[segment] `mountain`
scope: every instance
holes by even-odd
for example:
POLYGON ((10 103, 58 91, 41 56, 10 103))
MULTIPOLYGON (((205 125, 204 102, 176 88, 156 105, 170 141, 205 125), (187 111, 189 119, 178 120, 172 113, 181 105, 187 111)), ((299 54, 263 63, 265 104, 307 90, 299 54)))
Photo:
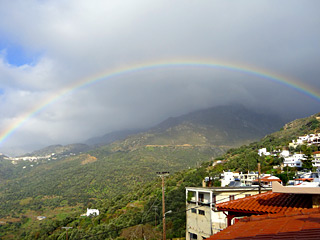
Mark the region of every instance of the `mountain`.
MULTIPOLYGON (((133 180, 139 176, 146 175, 152 169, 142 168, 138 160, 144 161, 143 167, 163 150, 163 154, 158 160, 170 156, 167 160, 167 168, 171 167, 173 163, 181 157, 186 160, 194 158, 201 154, 200 148, 182 147, 185 155, 171 159, 174 155, 169 149, 181 149, 181 147, 144 147, 145 153, 140 149, 127 150, 125 154, 137 153, 135 162, 132 157, 125 159, 121 151, 111 149, 122 143, 115 143, 115 145, 105 146, 89 153, 97 158, 80 155, 59 162, 60 170, 76 168, 75 172, 68 174, 64 172, 59 176, 57 171, 51 172, 55 166, 43 165, 42 168, 50 168, 49 175, 53 174, 56 178, 55 186, 59 189, 51 192, 51 195, 43 195, 37 188, 34 197, 29 197, 24 189, 33 181, 42 180, 51 178, 42 170, 32 173, 32 181, 26 182, 30 177, 26 178, 22 187, 18 179, 15 186, 11 181, 5 190, 1 189, 0 199, 1 209, 9 209, 10 214, 17 216, 22 213, 26 216, 20 219, 12 218, 13 223, 3 225, 8 234, 14 232, 17 239, 61 239, 65 237, 65 231, 60 228, 64 226, 74 227, 68 231, 70 239, 90 238, 95 239, 118 239, 159 238, 161 234, 161 216, 162 212, 161 185, 161 179, 154 176, 143 183, 133 180), (91 218, 78 216, 89 205, 100 210, 100 216, 91 218), (131 187, 127 187, 127 191, 119 191, 122 186, 121 178, 115 178, 119 172, 124 170, 122 163, 127 163, 127 167, 131 170, 121 175, 131 187), (110 162, 110 158, 104 156, 108 148, 110 156, 116 154, 117 158, 112 159, 117 162, 116 166, 103 167, 103 163, 110 162), (41 223, 31 220, 36 214, 41 214, 49 217, 46 221, 41 223), (107 191, 104 182, 112 179, 118 183, 118 188, 113 187, 107 191), (74 174, 79 174, 78 184, 68 185, 68 182, 76 182, 72 178, 74 174), (104 180, 98 170, 105 173, 112 170, 112 174, 104 180), (13 190, 25 197, 17 202, 13 196, 18 199, 13 190), (63 188, 72 188, 70 192, 61 193, 63 188), (83 169, 79 168, 81 161, 85 164, 83 169), (92 190, 88 191, 85 185, 90 185, 92 190), (62 189, 58 188, 60 184, 65 184, 62 189), (127 174, 131 174, 131 179, 126 178, 127 174), (10 195, 12 201, 6 201, 10 195), (100 165, 92 166, 100 161, 100 165), (92 171, 96 176, 91 176, 92 171), (189 158, 189 154, 195 154, 189 158), (101 185, 105 187, 96 188, 101 185), (64 181, 59 181, 62 177, 64 181), (105 191, 105 195, 100 194, 105 191), (88 196, 83 194, 93 194, 88 196), (59 211, 64 211, 64 215, 59 211)), ((273 168, 275 158, 265 157, 259 158, 257 152, 259 148, 266 147, 274 149, 286 146, 291 140, 303 135, 320 132, 320 113, 306 118, 296 120, 286 124, 278 131, 265 136, 261 140, 242 147, 230 149, 218 158, 202 162, 198 167, 172 173, 165 179, 166 201, 166 209, 173 212, 166 216, 168 238, 181 237, 185 236, 185 186, 200 186, 204 177, 209 176, 218 176, 222 170, 240 170, 244 167, 256 171, 258 158, 264 172, 270 171, 282 177, 291 176, 293 172, 285 173, 273 168), (216 164, 218 159, 223 160, 221 164, 216 164)), ((38 188, 51 188, 43 182, 38 184, 38 188)), ((35 191, 32 187, 29 191, 35 191)), ((0 238, 2 232, 0 227, 0 238)))
POLYGON ((278 130, 283 126, 284 122, 280 117, 272 114, 261 114, 239 105, 231 105, 229 106, 221 106, 197 111, 178 117, 170 118, 145 132, 136 135, 130 136, 121 143, 122 147, 127 147, 127 149, 132 149, 146 145, 163 147, 164 146, 197 146, 208 147, 226 150, 232 147, 239 146, 259 139, 263 137, 267 134, 278 130))
POLYGON ((93 148, 118 142, 123 146, 165 145, 176 146, 214 146, 218 148, 228 149, 228 148, 241 145, 259 139, 267 134, 275 131, 282 127, 285 122, 278 116, 271 114, 262 114, 248 109, 240 105, 231 105, 227 106, 220 106, 196 111, 177 117, 172 117, 147 130, 137 129, 116 131, 108 133, 102 136, 94 137, 87 140, 82 144, 52 145, 22 156, 41 156, 53 153, 60 154, 64 154, 85 152, 93 148))
POLYGON ((129 136, 130 135, 136 134, 141 132, 144 130, 140 130, 134 129, 132 130, 126 130, 116 131, 109 133, 106 134, 102 136, 96 137, 91 138, 85 141, 85 144, 87 144, 91 146, 94 145, 99 145, 97 146, 105 145, 109 144, 115 141, 122 140, 129 136))
MULTIPOLYGON (((89 206, 100 206, 111 207, 112 203, 117 206, 117 198, 127 194, 134 190, 139 189, 156 178, 156 171, 169 171, 173 174, 182 170, 199 166, 204 162, 212 161, 215 157, 220 156, 231 148, 260 138, 272 130, 280 127, 281 120, 275 116, 257 113, 240 106, 227 106, 202 110, 167 120, 147 131, 128 136, 123 140, 116 141, 106 145, 95 148, 85 152, 88 146, 84 145, 52 146, 32 153, 38 155, 49 154, 53 152, 70 153, 80 152, 71 156, 65 156, 57 160, 43 160, 35 162, 21 161, 14 165, 10 164, 9 168, 14 170, 10 176, 6 177, 4 181, 0 181, 0 219, 4 218, 8 221, 19 221, 23 224, 23 219, 33 219, 37 216, 44 215, 54 221, 72 213, 78 216, 89 206)), ((137 204, 143 206, 143 202, 137 204)))

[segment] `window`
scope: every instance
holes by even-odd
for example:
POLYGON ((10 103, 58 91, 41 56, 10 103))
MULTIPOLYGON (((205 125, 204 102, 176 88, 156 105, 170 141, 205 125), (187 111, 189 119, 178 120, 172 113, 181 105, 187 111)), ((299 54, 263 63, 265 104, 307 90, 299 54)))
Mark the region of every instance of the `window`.
POLYGON ((199 193, 199 200, 200 202, 204 202, 204 194, 199 193))
POLYGON ((215 205, 216 203, 216 195, 212 195, 212 204, 215 205))
POLYGON ((205 215, 205 211, 201 210, 199 210, 199 215, 205 215))
POLYGON ((197 234, 191 233, 190 234, 190 239, 193 240, 197 240, 197 234))
POLYGON ((191 208, 191 212, 194 213, 196 213, 196 209, 195 208, 191 208))
POLYGON ((235 196, 233 195, 229 195, 229 201, 236 199, 235 198, 235 196))

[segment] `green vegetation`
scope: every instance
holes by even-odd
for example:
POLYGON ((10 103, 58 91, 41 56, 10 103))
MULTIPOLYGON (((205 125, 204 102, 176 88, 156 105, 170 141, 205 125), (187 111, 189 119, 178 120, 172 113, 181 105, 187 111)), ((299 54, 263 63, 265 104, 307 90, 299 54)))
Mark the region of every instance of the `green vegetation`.
MULTIPOLYGON (((126 228, 148 223, 149 229, 154 234, 160 236, 162 227, 161 216, 162 209, 161 200, 161 181, 158 177, 141 187, 137 187, 126 194, 115 196, 111 199, 104 199, 102 198, 95 202, 95 206, 100 210, 101 214, 96 217, 80 217, 80 211, 76 211, 71 214, 70 209, 66 209, 68 214, 62 213, 56 213, 55 217, 51 217, 42 221, 34 222, 30 225, 29 219, 25 218, 17 224, 7 224, 1 227, 2 237, 5 232, 14 231, 18 239, 56 239, 65 238, 65 231, 60 227, 69 226, 74 228, 69 230, 69 239, 76 239, 95 235, 95 237, 89 239, 113 239, 125 233, 126 228)), ((166 178, 166 209, 174 211, 167 215, 167 233, 168 238, 181 236, 185 234, 185 186, 201 186, 202 179, 209 174, 208 165, 212 163, 207 163, 197 168, 179 172, 166 178)))
MULTIPOLYGON (((136 135, 115 143, 92 150, 86 153, 53 161, 36 164, 21 162, 16 165, 0 160, 2 174, 0 181, 0 222, 7 222, 0 226, 0 239, 65 239, 67 233, 62 227, 68 226, 73 228, 68 230, 69 239, 129 239, 132 232, 143 232, 151 239, 157 239, 161 234, 161 181, 156 175, 156 171, 170 171, 171 175, 166 180, 166 209, 173 212, 166 216, 167 222, 167 238, 183 237, 185 233, 185 186, 201 186, 203 178, 207 176, 216 177, 224 170, 257 171, 257 161, 261 162, 262 172, 274 172, 285 182, 292 177, 293 172, 281 173, 279 169, 273 169, 273 165, 281 163, 282 159, 275 157, 259 157, 257 153, 258 149, 264 147, 268 149, 279 149, 288 144, 293 139, 301 135, 320 131, 319 122, 313 117, 297 120, 288 124, 280 131, 264 137, 261 141, 230 150, 228 146, 214 145, 208 141, 200 145, 199 140, 204 141, 202 135, 192 144, 186 143, 186 133, 182 135, 173 134, 172 140, 168 143, 169 135, 152 133, 136 135), (81 217, 87 207, 100 209, 100 215, 96 217, 81 217), (36 220, 36 216, 47 216, 45 220, 40 221, 36 220), (222 164, 211 164, 218 160, 222 160, 222 164)), ((302 146, 300 150, 310 155, 314 149, 302 146)), ((214 184, 218 187, 219 181, 215 180, 214 184)), ((169 129, 168 133, 173 133, 174 129, 169 129)))

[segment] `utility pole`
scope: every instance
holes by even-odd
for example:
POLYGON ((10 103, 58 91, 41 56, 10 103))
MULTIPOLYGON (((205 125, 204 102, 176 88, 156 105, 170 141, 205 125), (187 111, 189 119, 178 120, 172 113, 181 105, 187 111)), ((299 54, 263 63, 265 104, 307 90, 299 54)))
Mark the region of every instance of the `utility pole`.
POLYGON ((66 240, 68 240, 68 229, 72 229, 74 227, 62 227, 62 229, 66 229, 66 240))
POLYGON ((166 233, 165 216, 165 192, 164 190, 165 186, 164 181, 164 177, 169 176, 169 172, 157 172, 157 174, 160 178, 161 176, 162 182, 162 204, 163 220, 163 240, 166 240, 166 233))
POLYGON ((260 176, 261 172, 260 167, 260 161, 258 164, 258 178, 259 190, 259 194, 261 194, 261 181, 260 176))

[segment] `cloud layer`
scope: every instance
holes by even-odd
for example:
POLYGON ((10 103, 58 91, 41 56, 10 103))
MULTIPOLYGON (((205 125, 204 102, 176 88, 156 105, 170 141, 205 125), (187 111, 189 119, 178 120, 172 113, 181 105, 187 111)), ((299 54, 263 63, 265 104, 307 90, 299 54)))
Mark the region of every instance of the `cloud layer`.
MULTIPOLYGON (((226 62, 233 62, 275 73, 302 84, 320 94, 319 68, 320 56, 320 28, 319 1, 297 1, 293 0, 281 1, 218 1, 214 0, 194 1, 176 0, 155 1, 139 0, 108 1, 100 0, 86 1, 82 0, 56 1, 1 1, 0 6, 0 33, 3 39, 0 43, 0 106, 1 110, 0 129, 2 133, 21 117, 62 89, 99 73, 140 63, 147 63, 159 60, 186 59, 209 59, 226 62), (21 54, 11 55, 19 50, 21 54)), ((9 148, 27 145, 33 146, 76 142, 111 131, 126 128, 141 128, 153 125, 171 116, 175 116, 197 109, 236 102, 260 110, 268 110, 279 113, 288 118, 301 117, 320 111, 320 102, 285 86, 247 74, 219 69, 210 69, 191 67, 163 68, 155 70, 147 70, 123 75, 93 84, 65 95, 30 118, 0 145, 0 151, 9 152, 9 148)))

